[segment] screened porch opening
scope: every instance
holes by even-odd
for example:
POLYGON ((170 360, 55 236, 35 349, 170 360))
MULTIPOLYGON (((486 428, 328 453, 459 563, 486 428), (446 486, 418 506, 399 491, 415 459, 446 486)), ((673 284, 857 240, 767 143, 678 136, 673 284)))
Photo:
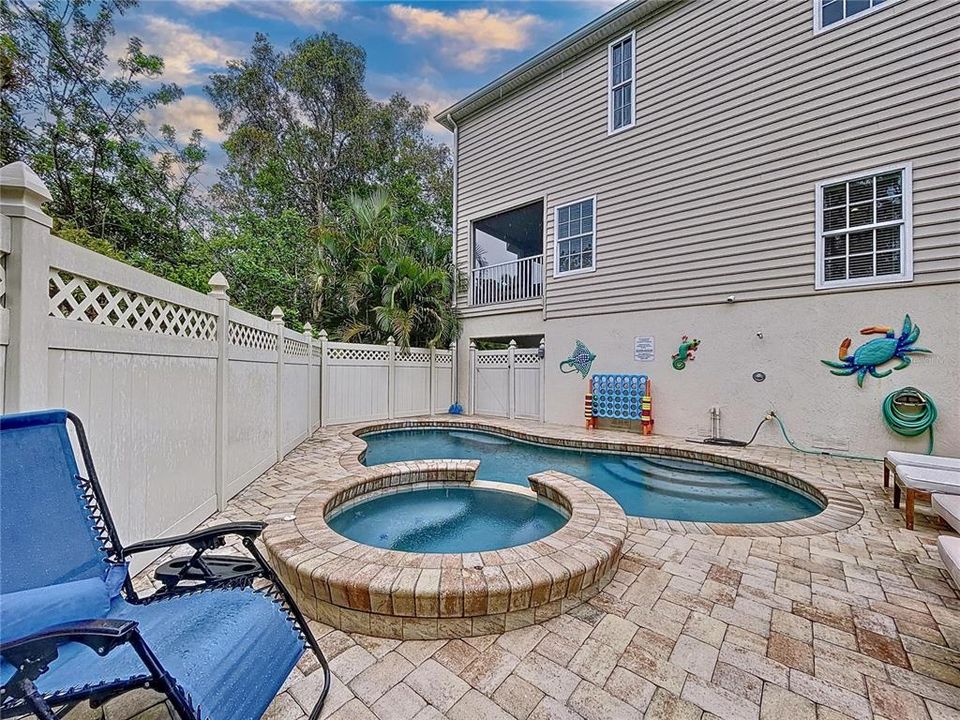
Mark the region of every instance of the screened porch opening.
POLYGON ((543 282, 543 201, 537 201, 474 221, 472 227, 471 304, 480 305, 521 301, 541 297, 543 282))

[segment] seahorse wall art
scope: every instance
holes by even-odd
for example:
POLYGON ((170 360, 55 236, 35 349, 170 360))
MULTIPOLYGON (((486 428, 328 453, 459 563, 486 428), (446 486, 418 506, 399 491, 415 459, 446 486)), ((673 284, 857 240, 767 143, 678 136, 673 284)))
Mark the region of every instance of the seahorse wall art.
POLYGON ((692 339, 685 335, 683 335, 677 353, 672 356, 672 367, 677 370, 683 370, 686 366, 687 361, 693 361, 695 358, 695 352, 699 346, 701 341, 697 338, 692 339))
POLYGON ((559 367, 562 373, 580 372, 582 378, 586 378, 590 371, 592 364, 596 357, 582 341, 577 338, 575 348, 573 352, 567 359, 560 362, 559 367))
POLYGON ((859 346, 852 354, 848 352, 853 340, 847 337, 840 344, 838 355, 840 362, 828 360, 820 360, 823 364, 832 368, 831 373, 840 376, 857 375, 858 386, 862 387, 864 379, 868 373, 875 378, 881 378, 889 375, 895 370, 903 369, 911 363, 910 353, 931 353, 931 350, 915 346, 920 334, 920 327, 913 324, 909 315, 906 314, 900 335, 896 335, 895 330, 889 326, 871 326, 860 329, 860 335, 882 334, 886 337, 872 339, 859 346), (899 360, 898 364, 883 371, 877 369, 882 365, 893 360, 899 360))

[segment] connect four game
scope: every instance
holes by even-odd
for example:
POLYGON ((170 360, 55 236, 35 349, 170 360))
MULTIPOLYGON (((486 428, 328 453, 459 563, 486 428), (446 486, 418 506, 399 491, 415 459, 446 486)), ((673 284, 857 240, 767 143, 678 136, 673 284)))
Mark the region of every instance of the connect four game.
POLYGON ((647 375, 609 374, 592 375, 589 407, 590 414, 587 425, 591 428, 596 427, 596 419, 601 418, 640 421, 643 434, 652 433, 652 416, 651 383, 647 375))

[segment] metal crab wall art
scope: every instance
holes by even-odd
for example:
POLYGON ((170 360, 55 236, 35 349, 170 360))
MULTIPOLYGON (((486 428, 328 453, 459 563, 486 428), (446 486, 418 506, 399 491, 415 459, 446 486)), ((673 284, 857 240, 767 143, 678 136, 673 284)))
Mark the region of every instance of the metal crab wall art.
POLYGON ((867 373, 876 378, 886 377, 896 370, 906 368, 911 362, 910 353, 929 353, 933 351, 913 345, 920 336, 920 328, 912 323, 910 316, 906 314, 901 333, 897 336, 893 328, 888 326, 870 326, 860 330, 861 335, 882 334, 886 337, 872 339, 857 348, 853 353, 849 355, 849 349, 852 343, 851 338, 845 338, 840 345, 838 355, 840 362, 821 359, 822 363, 832 368, 831 373, 840 376, 856 374, 858 386, 862 387, 864 379, 867 373), (879 366, 895 359, 900 362, 891 369, 878 370, 879 366))

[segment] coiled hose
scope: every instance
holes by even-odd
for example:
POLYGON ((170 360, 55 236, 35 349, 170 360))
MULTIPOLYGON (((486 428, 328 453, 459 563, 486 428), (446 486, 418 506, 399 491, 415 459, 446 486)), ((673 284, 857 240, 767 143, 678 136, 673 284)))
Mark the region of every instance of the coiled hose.
POLYGON ((938 416, 938 410, 934 401, 930 396, 914 387, 907 387, 890 393, 884 400, 882 406, 883 417, 889 428, 894 432, 902 436, 911 437, 918 436, 929 431, 927 454, 932 454, 934 443, 934 430, 933 425, 938 416), (896 405, 896 400, 902 395, 914 395, 924 399, 924 408, 922 412, 915 414, 909 414, 901 412, 896 405))

